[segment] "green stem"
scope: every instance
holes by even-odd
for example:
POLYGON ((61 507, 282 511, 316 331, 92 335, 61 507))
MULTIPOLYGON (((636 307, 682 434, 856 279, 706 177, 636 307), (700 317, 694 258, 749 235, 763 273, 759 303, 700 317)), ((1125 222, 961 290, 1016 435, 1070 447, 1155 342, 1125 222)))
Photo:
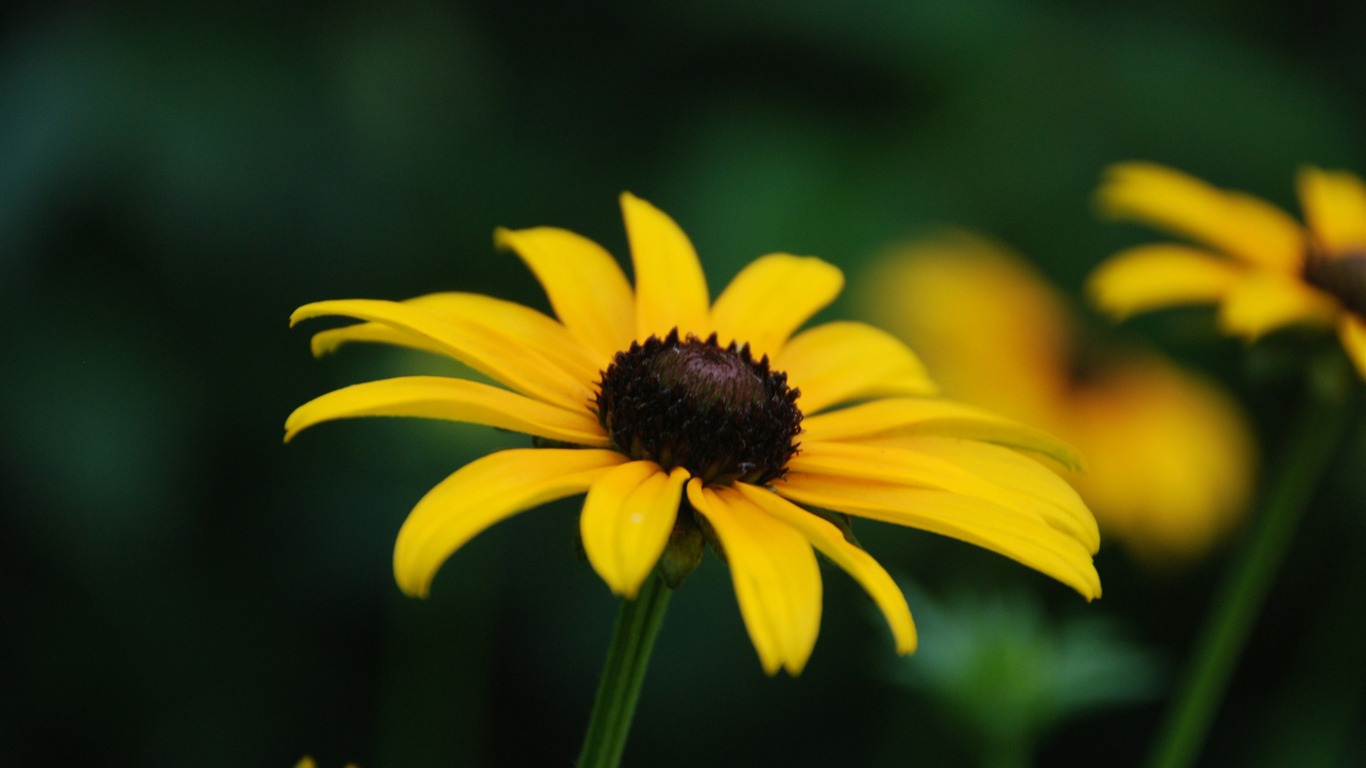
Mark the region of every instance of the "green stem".
POLYGON ((1153 768, 1182 768, 1193 764, 1270 585, 1298 523, 1324 475, 1333 452, 1345 434, 1349 419, 1344 397, 1311 391, 1304 409, 1285 442, 1280 461, 1266 489, 1263 504, 1234 555, 1194 649, 1180 695, 1168 711, 1149 765, 1153 768))
POLYGON ((584 742, 577 764, 578 768, 614 768, 620 762, 653 646, 672 592, 657 575, 651 575, 646 581, 636 599, 623 601, 614 626, 613 634, 584 742))

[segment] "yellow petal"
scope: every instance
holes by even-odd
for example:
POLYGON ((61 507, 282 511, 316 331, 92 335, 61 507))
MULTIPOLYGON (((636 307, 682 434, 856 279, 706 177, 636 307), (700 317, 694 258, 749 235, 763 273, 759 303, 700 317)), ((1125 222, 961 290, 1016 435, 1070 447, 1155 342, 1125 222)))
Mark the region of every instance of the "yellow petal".
MULTIPOLYGON (((500 339, 505 343, 531 349, 579 379, 594 380, 601 366, 601 358, 573 339, 559 323, 537 311, 517 303, 478 294, 451 292, 442 292, 416 297, 400 302, 403 306, 417 308, 455 324, 470 327, 478 333, 500 339)), ((400 326, 389 326, 372 323, 363 323, 314 334, 313 350, 316 357, 331 352, 344 343, 359 341, 389 343, 448 355, 439 342, 400 326)))
POLYGON ((486 384, 447 377, 415 376, 395 378, 353 385, 327 393, 299 407, 288 418, 285 425, 286 443, 302 430, 322 422, 344 418, 383 416, 428 418, 474 423, 587 446, 605 447, 610 443, 597 420, 585 409, 577 413, 486 384))
POLYGON ((704 488, 697 478, 687 484, 688 497, 694 508, 710 523, 726 554, 743 619, 766 673, 773 676, 782 667, 794 676, 800 673, 813 650, 819 628, 822 600, 820 572, 811 546, 800 533, 756 507, 733 488, 704 488))
POLYGON ((514 449, 494 453, 465 465, 433 488, 419 501, 401 527, 394 550, 394 571, 399 587, 410 596, 425 597, 437 570, 460 546, 486 528, 512 515, 559 498, 585 492, 604 473, 628 459, 615 451, 594 449, 514 449))
POLYGON ((631 250, 636 282, 636 338, 641 341, 652 335, 662 337, 676 327, 683 336, 690 334, 705 336, 707 331, 709 296, 703 271, 691 242, 672 219, 654 206, 628 193, 621 195, 621 203, 631 250))
POLYGON ((1329 257, 1350 253, 1366 254, 1366 187, 1356 175, 1342 171, 1325 171, 1314 168, 1306 168, 1300 172, 1298 179, 1299 193, 1305 216, 1320 252, 1329 257))
POLYGON ((773 362, 773 368, 788 373, 788 385, 802 390, 798 405, 808 415, 841 402, 877 396, 913 395, 933 394, 936 390, 919 358, 902 342, 889 334, 863 323, 842 321, 823 324, 802 332, 791 339, 773 362))
POLYGON ((733 340, 740 344, 748 344, 755 360, 767 355, 772 359, 796 329, 836 298, 843 285, 843 274, 838 268, 819 259, 772 253, 749 264, 732 281, 718 298, 712 310, 712 329, 716 331, 723 346, 733 340))
POLYGON ((1335 300, 1294 277, 1268 271, 1256 271, 1239 282, 1228 292, 1220 308, 1219 322, 1226 331, 1252 340, 1276 328, 1295 323, 1304 323, 1323 326, 1331 325, 1339 311, 1335 300))
POLYGON ((1301 229, 1288 214, 1260 199, 1236 192, 1222 190, 1179 171, 1151 163, 1131 162, 1111 166, 1096 197, 1102 212, 1112 217, 1146 222, 1212 246, 1247 263, 1287 271, 1297 270, 1301 257, 1301 229))
POLYGON ((495 243, 500 247, 511 249, 528 265, 542 285, 556 314, 570 332, 606 361, 616 352, 629 346, 634 334, 634 300, 629 282, 613 257, 598 244, 573 232, 556 228, 541 227, 514 231, 500 228, 495 233, 495 243))
POLYGON ((1340 340, 1359 375, 1362 379, 1366 379, 1366 321, 1350 313, 1344 313, 1339 322, 1338 329, 1340 340))
POLYGON ((588 492, 580 519, 580 529, 585 552, 591 564, 615 594, 634 599, 641 585, 648 576, 665 548, 674 525, 681 500, 682 488, 689 475, 686 470, 677 467, 669 474, 652 461, 635 461, 623 464, 610 470, 595 482, 588 492))
POLYGON ((419 305, 387 301, 356 299, 315 302, 298 308, 291 317, 291 324, 310 318, 331 315, 345 316, 384 324, 410 335, 521 393, 575 411, 584 409, 593 395, 589 388, 590 377, 585 377, 582 371, 570 372, 538 351, 558 344, 562 347, 578 346, 566 335, 539 335, 536 328, 516 322, 518 313, 499 312, 507 303, 484 305, 490 313, 478 318, 435 313, 419 305), (503 319, 509 322, 504 328, 498 325, 503 319))
POLYGON ((1092 273, 1087 282, 1087 291, 1094 303, 1116 317, 1123 318, 1139 312, 1179 305, 1217 303, 1248 270, 1245 266, 1220 258, 1200 249, 1176 244, 1155 244, 1136 247, 1120 252, 1103 263, 1092 273))
POLYGON ((1074 538, 1027 514, 976 499, 948 492, 872 481, 863 479, 790 472, 786 478, 772 484, 776 492, 799 503, 924 530, 964 541, 1004 555, 1070 586, 1089 600, 1101 594, 1100 581, 1087 548, 1074 538))
POLYGON ((882 611, 892 631, 898 654, 914 653, 917 643, 917 634, 904 595, 891 577, 872 556, 862 549, 850 543, 836 527, 826 520, 796 506, 769 490, 738 482, 734 487, 751 502, 780 521, 797 531, 812 545, 849 574, 861 585, 882 611))
POLYGON ((1081 458, 1071 446, 1039 430, 967 405, 939 398, 889 398, 804 418, 801 441, 814 443, 826 441, 864 441, 881 436, 898 437, 917 435, 932 435, 978 440, 1041 454, 1069 468, 1081 468, 1081 458))
POLYGON ((871 480, 941 490, 979 499, 1035 518, 1075 538, 1093 554, 1099 547, 1099 531, 1094 517, 1072 487, 1038 462, 999 446, 957 439, 925 436, 907 439, 902 445, 892 447, 852 443, 804 442, 800 453, 788 463, 790 471, 871 480))

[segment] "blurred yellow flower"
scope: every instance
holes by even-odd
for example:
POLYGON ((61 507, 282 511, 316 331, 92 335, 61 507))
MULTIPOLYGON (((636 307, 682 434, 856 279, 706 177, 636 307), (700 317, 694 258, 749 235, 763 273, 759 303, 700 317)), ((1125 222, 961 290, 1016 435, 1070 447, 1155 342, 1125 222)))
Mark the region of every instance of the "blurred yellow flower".
POLYGON ((579 529, 588 561, 614 593, 633 598, 659 562, 664 573, 679 542, 708 540, 728 561, 742 616, 765 671, 799 673, 814 647, 821 613, 821 578, 813 546, 858 581, 887 617, 900 653, 913 651, 917 639, 904 596, 882 567, 846 536, 848 514, 924 529, 991 549, 1066 583, 1089 599, 1101 593, 1091 556, 1099 544, 1095 519, 1062 478, 1016 450, 1042 453, 1065 463, 1075 461, 1071 449, 1046 434, 971 407, 927 396, 935 390, 916 355, 890 335, 858 322, 833 322, 793 333, 843 289, 843 273, 821 260, 774 253, 749 264, 712 303, 702 269, 689 239, 665 213, 627 193, 621 200, 636 278, 634 290, 613 257, 593 241, 561 229, 498 230, 495 242, 516 252, 539 279, 559 320, 520 305, 480 295, 443 292, 406 301, 338 300, 304 305, 291 322, 332 314, 367 321, 314 335, 316 355, 357 340, 401 345, 451 356, 502 386, 448 377, 405 377, 358 384, 322 396, 298 408, 286 421, 286 439, 322 421, 359 416, 411 416, 478 423, 533 435, 554 447, 504 450, 471 462, 437 485, 414 508, 399 533, 394 555, 395 578, 408 595, 425 596, 440 565, 471 537, 500 520, 552 500, 586 492, 579 529))
POLYGON ((901 335, 921 353, 947 394, 1038 427, 1073 444, 1085 459, 1086 471, 1069 478, 1098 517, 1103 534, 1121 541, 1137 558, 1156 564, 1196 559, 1240 523, 1247 509, 1254 471, 1253 437, 1240 410, 1219 388, 1151 353, 1081 343, 1079 322, 1063 296, 1021 258, 992 242, 959 232, 893 249, 870 274, 863 297, 884 326, 901 335))
POLYGON ((1102 264, 1091 277, 1088 288, 1097 304, 1119 317, 1151 309, 1182 304, 1218 303, 1220 324, 1227 332, 1251 340, 1279 327, 1300 323, 1334 330, 1361 377, 1366 378, 1366 185, 1352 173, 1305 168, 1298 175, 1298 192, 1307 228, 1265 201, 1237 192, 1219 189, 1183 173, 1156 164, 1133 162, 1112 166, 1096 196, 1103 214, 1150 223, 1203 244, 1196 246, 1173 243, 1148 244, 1127 249, 1102 264))

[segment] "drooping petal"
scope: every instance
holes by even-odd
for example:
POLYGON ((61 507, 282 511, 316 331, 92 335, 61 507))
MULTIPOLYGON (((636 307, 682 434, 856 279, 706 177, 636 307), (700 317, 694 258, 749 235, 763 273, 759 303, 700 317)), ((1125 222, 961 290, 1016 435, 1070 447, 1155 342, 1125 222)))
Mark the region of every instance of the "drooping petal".
POLYGON ((1100 265, 1088 278, 1087 291, 1094 303, 1116 317, 1121 319, 1143 311, 1187 304, 1212 304, 1218 302, 1247 271, 1247 267, 1196 248, 1175 244, 1154 244, 1131 248, 1117 254, 1100 265))
POLYGON ((767 355, 772 359, 796 329, 836 298, 843 285, 843 274, 838 268, 819 259, 772 253, 749 264, 732 281, 717 299, 711 313, 712 326, 723 346, 733 340, 741 344, 748 343, 755 360, 767 355))
POLYGON ((345 316, 380 323, 422 340, 422 344, 448 355, 521 393, 570 410, 584 409, 592 396, 589 386, 590 377, 584 377, 582 371, 572 372, 537 351, 547 347, 577 345, 565 335, 539 336, 537 329, 515 322, 515 313, 499 313, 490 305, 491 314, 475 317, 438 314, 422 306, 389 301, 356 299, 317 302, 301 306, 291 317, 291 324, 310 318, 331 315, 345 316), (508 320, 508 326, 498 325, 504 319, 508 320))
POLYGON ((804 418, 802 444, 826 441, 862 441, 880 436, 933 435, 977 440, 1041 454, 1069 468, 1079 469, 1083 463, 1074 448, 1044 432, 974 407, 944 399, 887 398, 804 418))
POLYGON ((621 203, 631 250, 636 282, 636 339, 643 340, 654 334, 662 338, 676 326, 683 337, 689 334, 704 336, 707 329, 709 297, 704 274, 691 241, 672 219, 654 206, 628 193, 621 195, 621 203))
POLYGON ((677 468, 667 473, 652 461, 633 461, 613 468, 595 482, 589 490, 580 518, 580 529, 585 552, 591 564, 615 594, 633 599, 663 552, 675 523, 684 483, 690 475, 684 468, 677 468))
POLYGON ((496 246, 513 250, 533 272, 543 287, 556 314, 569 331, 606 361, 616 352, 627 347, 634 336, 635 322, 634 300, 629 282, 614 258, 596 242, 569 231, 548 226, 514 231, 500 228, 494 232, 496 246))
POLYGON ((980 442, 950 438, 921 436, 907 439, 895 446, 867 445, 855 443, 808 442, 787 466, 794 472, 865 479, 942 490, 974 498, 1029 515, 1075 538, 1094 554, 1100 544, 1097 522, 1077 493, 1063 480, 1044 466, 1009 449, 980 442))
POLYGON ((788 385, 801 389, 800 406, 807 415, 842 402, 869 397, 934 394, 937 390, 920 360, 904 343, 887 333, 863 323, 840 321, 820 325, 802 332, 792 338, 773 361, 773 368, 788 373, 788 385))
POLYGON ((759 509, 733 488, 706 488, 695 478, 687 484, 688 498, 696 511, 703 515, 714 530, 726 555, 743 619, 766 673, 772 675, 783 667, 793 676, 800 673, 813 650, 819 628, 822 600, 820 572, 811 546, 799 532, 759 509))
POLYGON ((1351 313, 1344 313, 1339 321, 1338 330, 1340 340, 1360 377, 1366 380, 1366 321, 1351 313))
POLYGON ((1101 585, 1088 549, 1081 542, 1034 517, 1015 510, 954 493, 847 477, 790 472, 785 479, 774 482, 773 487, 780 494, 799 503, 924 530, 964 541, 1004 555, 1070 586, 1089 600, 1101 595, 1101 585))
POLYGON ((1112 217, 1147 222, 1212 246, 1247 263, 1287 271, 1296 269, 1301 256, 1301 229, 1288 214, 1260 199, 1236 192, 1219 189, 1182 172, 1153 163, 1129 162, 1111 166, 1096 197, 1102 212, 1112 217))
POLYGON ((587 491, 591 485, 613 467, 628 460, 616 451, 593 449, 512 449, 491 454, 462 467, 429 491, 413 509, 399 531, 394 553, 394 574, 401 589, 410 596, 425 597, 437 570, 463 543, 495 523, 530 508, 558 499, 587 491))
POLYGON ((285 421, 286 443, 304 429, 322 422, 345 418, 382 416, 428 418, 474 423, 587 446, 606 447, 610 442, 596 419, 585 409, 578 412, 566 410, 507 390, 481 383, 447 377, 415 376, 394 378, 349 386, 327 393, 297 408, 285 421))
POLYGON ((1229 291, 1220 307, 1219 319, 1222 327, 1229 332, 1251 340, 1282 326, 1298 323, 1326 326, 1331 325, 1339 311, 1335 299, 1311 287, 1296 277, 1268 271, 1258 271, 1245 277, 1229 291))
POLYGON ((905 597, 892 578, 871 555, 848 541, 840 531, 830 522, 795 505, 767 489, 739 482, 734 487, 752 503, 800 533, 807 541, 855 579, 876 603, 888 622, 899 654, 913 653, 917 644, 917 635, 905 597))
POLYGON ((1306 168, 1298 175, 1298 186, 1305 217, 1319 249, 1330 258, 1336 255, 1352 253, 1366 253, 1366 185, 1355 175, 1342 171, 1325 171, 1315 168, 1306 168))

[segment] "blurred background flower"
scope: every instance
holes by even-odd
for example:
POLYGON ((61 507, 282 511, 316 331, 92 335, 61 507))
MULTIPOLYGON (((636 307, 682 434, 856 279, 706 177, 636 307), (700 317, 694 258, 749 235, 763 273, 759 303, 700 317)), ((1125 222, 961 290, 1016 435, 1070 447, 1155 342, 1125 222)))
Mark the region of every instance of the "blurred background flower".
MULTIPOLYGON (((310 753, 324 766, 554 765, 578 749, 615 606, 589 568, 571 558, 576 506, 511 520, 468 545, 426 603, 402 598, 390 579, 392 543, 407 510, 453 467, 523 440, 463 425, 356 423, 283 448, 279 421, 314 393, 414 368, 409 352, 368 348, 318 365, 285 320, 300 303, 336 296, 406 297, 443 289, 492 294, 547 310, 533 278, 491 247, 492 229, 556 222, 626 253, 613 197, 630 189, 682 219, 720 286, 756 254, 777 249, 829 259, 855 279, 875 252, 943 221, 990 233, 1035 258, 1050 280, 1072 294, 1100 258, 1153 236, 1149 228, 1097 223, 1088 209, 1100 168, 1123 158, 1144 157, 1294 207, 1287 176, 1302 164, 1366 170, 1366 71, 1358 60, 1366 6, 1344 3, 1193 4, 1154 0, 1102 6, 1077 0, 945 0, 843 4, 592 0, 531 6, 493 1, 190 4, 11 3, 0 22, 0 387, 0 761, 7 765, 202 766, 289 765, 310 753)), ((874 669, 886 643, 856 586, 829 579, 820 652, 797 681, 764 677, 746 643, 724 570, 706 561, 670 606, 625 760, 670 768, 707 758, 729 764, 954 765, 927 705, 911 704, 874 669), (903 738, 920 751, 883 761, 884 746, 903 738)), ((1365 437, 1358 431, 1296 540, 1206 753, 1212 765, 1366 765, 1362 596, 1366 594, 1365 437)), ((932 595, 951 583, 982 594, 1024 589, 1065 620, 1076 595, 997 557, 892 526, 861 526, 857 535, 886 565, 917 574, 932 595)), ((1171 658, 1184 652, 1217 570, 1205 565, 1159 580, 1102 550, 1106 597, 1076 610, 1122 616, 1138 642, 1171 658)), ((1039 742, 1040 765, 1136 764, 1160 711, 1144 704, 1060 723, 1039 742)), ((1135 318, 1121 332, 1161 340, 1165 354, 1236 386, 1239 351, 1176 310, 1135 318)), ((1276 435, 1285 419, 1276 391, 1243 394, 1258 435, 1276 435)), ((848 293, 830 316, 861 316, 848 293)))
POLYGON ((1204 377, 1181 369, 1157 354, 1090 329, 1065 297, 1020 256, 983 238, 960 232, 931 237, 891 249, 865 274, 865 308, 919 351, 947 394, 1052 432, 1077 448, 1086 463, 1085 471, 1068 476, 1095 512, 1106 537, 1127 547, 1134 556, 1153 566, 1184 564, 1207 554, 1245 518, 1257 473, 1252 431, 1244 414, 1230 396, 1204 377))

